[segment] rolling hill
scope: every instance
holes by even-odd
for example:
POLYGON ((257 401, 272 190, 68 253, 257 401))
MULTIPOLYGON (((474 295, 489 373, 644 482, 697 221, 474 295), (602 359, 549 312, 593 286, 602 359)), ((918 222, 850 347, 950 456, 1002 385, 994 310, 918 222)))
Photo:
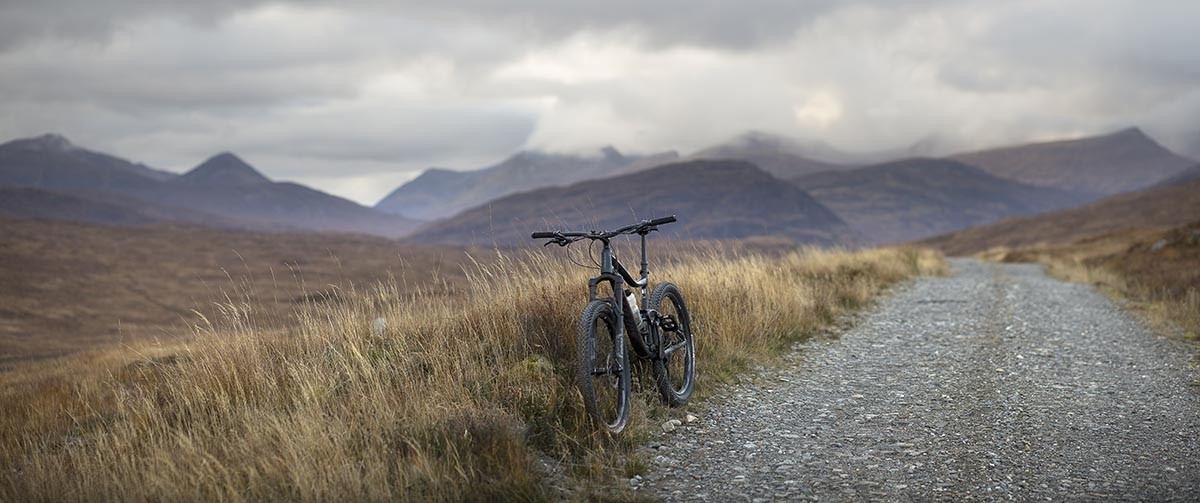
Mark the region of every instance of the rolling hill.
POLYGON ((784 183, 751 164, 740 161, 690 161, 667 165, 609 179, 586 181, 566 187, 551 187, 515 194, 475 207, 449 218, 428 224, 408 238, 417 242, 473 244, 511 244, 530 243, 529 235, 531 231, 557 229, 611 229, 644 219, 673 214, 680 215, 680 223, 663 228, 664 234, 691 239, 732 239, 765 236, 782 236, 798 242, 829 245, 854 242, 857 238, 841 219, 798 187, 784 183))
POLYGON ((642 157, 623 155, 613 147, 605 147, 598 156, 577 156, 526 151, 520 152, 495 165, 475 171, 460 171, 438 168, 429 169, 411 181, 400 186, 377 203, 374 208, 387 212, 420 219, 444 218, 487 201, 511 194, 543 187, 566 185, 583 180, 603 178, 636 171, 676 160, 677 154, 669 152, 642 157))
POLYGON ((950 255, 966 255, 1001 246, 1012 248, 1043 244, 1066 243, 1080 239, 1128 229, 1173 227, 1187 224, 1200 216, 1200 180, 1189 180, 1177 184, 1112 196, 1081 206, 1028 217, 1011 218, 987 225, 968 229, 924 240, 921 244, 938 248, 950 255))
POLYGON ((856 169, 817 173, 790 179, 794 183, 831 209, 872 244, 884 244, 913 240, 995 221, 1007 216, 1026 215, 1072 206, 1091 200, 1088 195, 1026 185, 993 176, 979 169, 956 161, 943 159, 913 158, 856 169))
POLYGON ((953 159, 976 166, 993 175, 1031 185, 1049 187, 1078 192, 1089 192, 1102 196, 1137 190, 1151 186, 1174 175, 1195 164, 1196 162, 1177 155, 1162 146, 1135 127, 1110 134, 1074 140, 1029 144, 954 155, 953 159))
POLYGON ((15 140, 0 146, 0 188, 28 190, 5 192, 25 202, 23 208, 15 208, 11 200, 6 205, 6 214, 27 218, 61 219, 84 222, 133 225, 137 222, 181 222, 227 228, 336 232, 358 232, 390 237, 402 236, 416 227, 418 222, 400 216, 388 214, 295 183, 273 182, 233 154, 225 153, 215 156, 183 175, 159 171, 112 156, 78 147, 60 135, 44 135, 36 138, 15 140))

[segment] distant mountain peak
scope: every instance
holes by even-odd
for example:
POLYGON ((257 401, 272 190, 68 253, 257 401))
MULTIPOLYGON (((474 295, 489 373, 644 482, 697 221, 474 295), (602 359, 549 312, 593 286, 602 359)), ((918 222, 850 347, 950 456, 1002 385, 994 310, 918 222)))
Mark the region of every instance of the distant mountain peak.
POLYGON ((1132 137, 1149 138, 1139 127, 1135 126, 1130 126, 1112 133, 1110 136, 1125 136, 1132 137))
POLYGON ((68 152, 80 149, 68 140, 65 136, 54 133, 47 133, 36 137, 14 140, 5 145, 21 147, 26 150, 45 152, 68 152))
POLYGON ((250 165, 234 154, 229 152, 223 152, 210 158, 182 176, 180 180, 186 183, 213 185, 247 185, 265 183, 270 183, 270 180, 250 165))
POLYGON ((47 133, 33 139, 36 144, 42 145, 51 150, 64 151, 73 150, 77 148, 74 144, 69 141, 65 136, 54 133, 47 133))
POLYGON ((781 146, 786 147, 795 147, 798 142, 796 139, 759 130, 748 130, 734 137, 730 142, 738 144, 747 145, 781 146))
POLYGON ((617 149, 611 145, 607 145, 600 150, 601 153, 606 160, 613 161, 621 161, 625 160, 624 155, 617 149))

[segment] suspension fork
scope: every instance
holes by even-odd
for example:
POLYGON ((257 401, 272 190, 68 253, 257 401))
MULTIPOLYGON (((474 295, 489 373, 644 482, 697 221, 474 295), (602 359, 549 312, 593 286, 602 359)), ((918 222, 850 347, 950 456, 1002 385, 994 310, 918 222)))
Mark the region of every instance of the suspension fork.
MULTIPOLYGON (((614 345, 615 351, 620 355, 626 355, 625 339, 624 312, 623 305, 625 301, 623 295, 623 288, 624 280, 614 270, 613 256, 611 246, 608 240, 602 240, 603 245, 601 255, 601 272, 599 276, 589 279, 589 300, 598 300, 598 284, 604 282, 609 282, 612 294, 609 300, 616 316, 616 331, 614 345)), ((629 364, 627 357, 625 365, 629 364)))

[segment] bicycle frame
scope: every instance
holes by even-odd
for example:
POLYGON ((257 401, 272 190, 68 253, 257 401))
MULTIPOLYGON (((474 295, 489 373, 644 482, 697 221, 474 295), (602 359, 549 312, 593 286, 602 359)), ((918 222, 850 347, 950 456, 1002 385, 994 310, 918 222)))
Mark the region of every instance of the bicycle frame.
MULTIPOLYGON (((597 292, 599 283, 608 282, 612 292, 610 300, 614 309, 617 323, 618 349, 624 351, 624 339, 633 335, 625 333, 625 323, 623 286, 627 284, 640 290, 642 306, 648 306, 648 268, 646 248, 647 234, 657 230, 657 226, 677 222, 675 215, 647 220, 611 231, 569 232, 558 231, 546 232, 532 232, 531 239, 552 239, 547 244, 555 244, 565 246, 582 239, 600 240, 603 246, 601 254, 600 275, 589 279, 589 300, 594 301, 599 299, 597 292), (617 235, 638 234, 640 238, 641 259, 640 264, 640 279, 635 279, 613 254, 611 239, 617 235)), ((657 348, 652 356, 657 359, 662 359, 674 349, 664 351, 659 342, 659 315, 654 309, 642 309, 646 314, 648 329, 648 344, 657 348)), ((630 313, 635 316, 641 313, 630 313)))
MULTIPOLYGON (((608 282, 612 293, 610 298, 615 312, 619 343, 617 351, 624 351, 625 331, 623 302, 624 304, 623 286, 627 285, 640 290, 641 306, 648 306, 648 264, 646 256, 646 245, 647 235, 639 232, 641 253, 640 268, 640 279, 634 279, 613 253, 610 239, 600 239, 602 246, 600 265, 600 275, 589 279, 589 300, 597 300, 599 297, 597 293, 599 283, 608 282)), ((663 358, 663 349, 658 342, 658 326, 653 322, 657 313, 646 309, 650 334, 648 342, 654 347, 658 358, 663 358)), ((635 312, 631 315, 637 316, 640 314, 635 312)))

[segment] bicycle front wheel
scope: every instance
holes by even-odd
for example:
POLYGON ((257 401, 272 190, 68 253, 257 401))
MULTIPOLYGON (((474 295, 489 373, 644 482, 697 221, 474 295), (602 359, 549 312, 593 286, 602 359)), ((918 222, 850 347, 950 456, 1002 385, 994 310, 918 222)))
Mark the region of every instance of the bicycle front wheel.
POLYGON ((587 413, 599 425, 603 425, 610 433, 619 433, 626 427, 629 418, 631 397, 630 369, 625 345, 617 326, 617 319, 611 303, 604 300, 594 300, 587 305, 578 323, 577 350, 577 384, 583 399, 587 413))

